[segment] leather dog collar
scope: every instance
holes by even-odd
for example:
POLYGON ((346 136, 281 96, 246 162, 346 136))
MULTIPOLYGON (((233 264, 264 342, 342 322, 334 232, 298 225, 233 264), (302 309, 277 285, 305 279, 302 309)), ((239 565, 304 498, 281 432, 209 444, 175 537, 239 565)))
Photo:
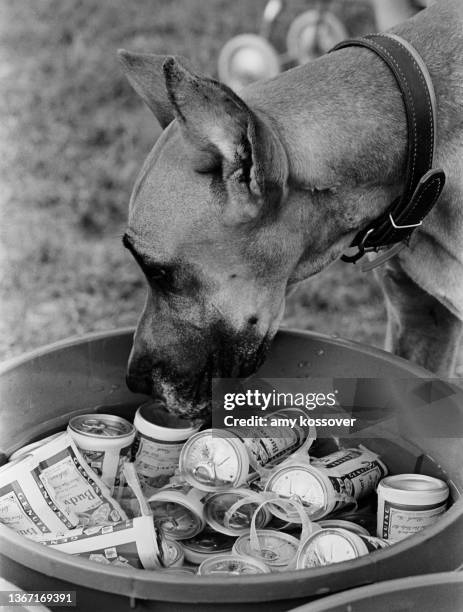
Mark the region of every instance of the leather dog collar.
POLYGON ((371 262, 364 264, 363 269, 368 270, 380 265, 398 253, 407 243, 414 229, 420 226, 439 198, 445 182, 445 172, 441 169, 432 169, 436 135, 436 109, 435 94, 430 75, 420 55, 407 41, 393 34, 374 34, 357 39, 346 40, 334 47, 332 51, 351 46, 365 47, 380 57, 387 65, 393 74, 402 94, 407 118, 408 140, 406 179, 403 193, 393 201, 383 214, 357 233, 350 246, 357 247, 358 252, 351 256, 345 254, 340 258, 346 262, 356 263, 366 252, 388 249, 371 262))

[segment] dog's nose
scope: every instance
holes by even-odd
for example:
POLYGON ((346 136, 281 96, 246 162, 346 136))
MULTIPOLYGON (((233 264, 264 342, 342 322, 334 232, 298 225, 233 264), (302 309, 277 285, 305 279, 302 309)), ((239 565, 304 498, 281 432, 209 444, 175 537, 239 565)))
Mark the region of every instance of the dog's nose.
POLYGON ((147 395, 151 395, 153 386, 151 378, 145 375, 141 376, 136 375, 130 372, 128 372, 126 376, 126 384, 130 391, 147 395))

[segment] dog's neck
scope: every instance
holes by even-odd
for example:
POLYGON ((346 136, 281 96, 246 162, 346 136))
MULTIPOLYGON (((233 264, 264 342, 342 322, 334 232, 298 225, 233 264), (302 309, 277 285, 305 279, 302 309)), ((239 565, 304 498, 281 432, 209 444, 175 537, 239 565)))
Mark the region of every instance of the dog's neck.
POLYGON ((349 48, 327 55, 311 64, 288 71, 276 79, 260 86, 252 96, 251 106, 261 111, 276 127, 288 156, 291 180, 299 186, 317 190, 335 188, 340 184, 351 183, 373 185, 398 184, 404 173, 407 136, 405 112, 400 92, 388 67, 367 49, 349 48))
MULTIPOLYGON (((340 255, 350 242, 357 230, 381 215, 402 190, 407 162, 407 119, 402 96, 394 77, 384 61, 367 49, 350 47, 327 55, 313 62, 286 72, 271 81, 253 86, 245 92, 245 101, 273 125, 286 151, 290 169, 290 182, 295 188, 313 190, 315 195, 307 197, 299 218, 307 229, 305 238, 306 250, 296 273, 296 281, 315 273, 340 255)), ((462 11, 461 5, 452 0, 429 9, 393 30, 418 50, 431 74, 437 96, 438 140, 445 141, 459 120, 457 110, 447 103, 449 86, 459 75, 458 57, 454 60, 452 36, 443 41, 439 35, 446 22, 456 20, 462 11), (438 47, 431 41, 439 40, 438 47)), ((437 165, 440 161, 438 146, 437 165)))

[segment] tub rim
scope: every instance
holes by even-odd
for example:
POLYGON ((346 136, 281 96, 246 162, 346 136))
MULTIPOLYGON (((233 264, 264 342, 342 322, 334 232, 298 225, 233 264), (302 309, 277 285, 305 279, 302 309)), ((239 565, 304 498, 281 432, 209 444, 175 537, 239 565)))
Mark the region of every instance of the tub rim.
POLYGON ((413 576, 384 581, 374 584, 349 589, 348 592, 342 592, 331 595, 318 601, 304 604, 289 611, 292 612, 329 612, 335 607, 349 603, 354 603, 361 602, 365 599, 402 591, 406 592, 410 589, 418 588, 422 586, 429 587, 448 584, 463 584, 463 572, 454 570, 449 572, 443 572, 413 576), (345 601, 347 596, 349 597, 349 602, 345 601))

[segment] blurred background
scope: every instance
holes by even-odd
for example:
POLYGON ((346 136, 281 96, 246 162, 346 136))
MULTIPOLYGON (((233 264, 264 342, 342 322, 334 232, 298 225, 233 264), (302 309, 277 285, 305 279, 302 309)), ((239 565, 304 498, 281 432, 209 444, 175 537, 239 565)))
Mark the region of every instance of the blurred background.
MULTIPOLYGON (((260 32, 266 0, 46 0, 3 0, 0 6, 1 154, 1 234, 0 359, 5 359, 47 343, 75 334, 135 324, 144 302, 144 281, 141 273, 121 243, 131 189, 141 164, 161 131, 156 121, 127 83, 117 63, 116 50, 122 46, 133 51, 182 54, 190 58, 200 71, 216 76, 218 55, 225 43, 236 34, 260 32)), ((284 324, 382 346, 386 319, 381 292, 371 273, 363 274, 354 266, 338 263, 302 286, 288 301, 284 324)), ((341 22, 349 36, 375 31, 372 7, 367 0, 328 0, 330 12, 341 22)), ((310 0, 289 0, 272 27, 269 35, 272 47, 286 60, 286 38, 290 24, 302 13, 321 4, 310 0)))

